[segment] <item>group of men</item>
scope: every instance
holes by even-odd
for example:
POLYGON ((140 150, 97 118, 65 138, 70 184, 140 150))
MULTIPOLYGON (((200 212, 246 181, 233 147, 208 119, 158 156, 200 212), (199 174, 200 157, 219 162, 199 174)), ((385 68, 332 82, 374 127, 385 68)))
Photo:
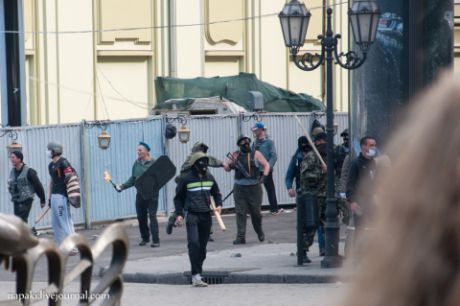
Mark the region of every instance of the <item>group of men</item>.
MULTIPOLYGON (((233 194, 235 205, 237 232, 233 245, 246 244, 246 221, 249 214, 255 232, 260 243, 265 240, 265 234, 263 230, 261 209, 263 184, 270 203, 270 213, 276 215, 281 211, 278 207, 273 178, 273 169, 277 159, 275 144, 267 135, 265 125, 258 121, 252 128, 255 140, 251 144, 251 138, 242 134, 237 140, 238 150, 227 155, 228 159, 224 162, 207 154, 208 146, 200 141, 192 147, 192 153, 182 165, 180 174, 176 179, 176 194, 174 198, 175 211, 168 222, 167 233, 171 235, 172 227, 186 225, 189 257, 191 265, 193 285, 199 287, 208 286, 201 277, 203 263, 206 257, 206 249, 212 230, 212 209, 220 214, 222 206, 222 196, 216 181, 207 167, 223 167, 226 172, 234 171, 234 181, 233 194)), ((304 225, 305 246, 304 251, 304 262, 310 262, 307 253, 317 231, 321 257, 324 256, 324 231, 323 226, 325 219, 326 177, 327 169, 321 161, 326 159, 327 136, 322 128, 317 128, 312 132, 314 149, 306 136, 298 138, 298 147, 289 165, 285 180, 289 196, 296 197, 297 205, 303 205, 307 202, 317 205, 317 210, 311 210, 310 222, 304 225)), ((359 227, 366 210, 366 203, 371 195, 355 192, 359 182, 363 180, 373 180, 375 176, 376 143, 374 138, 368 136, 361 139, 361 154, 355 159, 350 161, 349 152, 348 130, 344 130, 341 135, 345 141, 335 149, 336 160, 335 171, 339 179, 347 174, 346 187, 339 187, 344 203, 348 202, 353 213, 355 225, 359 227)), ((52 212, 52 225, 57 245, 74 230, 66 186, 67 177, 75 171, 67 160, 62 157, 63 149, 62 145, 53 142, 48 144, 50 190, 48 203, 52 212)), ((10 174, 9 188, 14 206, 14 213, 26 222, 29 214, 35 192, 40 199, 40 207, 45 207, 45 194, 36 172, 24 163, 22 151, 14 151, 10 156, 13 167, 10 174)), ((144 246, 151 241, 151 247, 159 247, 160 243, 157 216, 159 190, 157 188, 149 198, 144 198, 138 190, 135 204, 141 239, 139 245, 144 246)), ((144 142, 140 142, 136 149, 138 157, 133 164, 131 175, 125 183, 115 185, 116 190, 120 192, 134 186, 136 181, 155 161, 150 154, 150 146, 144 142)), ((339 210, 348 211, 343 205, 339 205, 339 210)))
MULTIPOLYGON (((47 146, 47 156, 51 161, 48 166, 50 178, 48 204, 51 210, 51 218, 55 241, 58 245, 69 235, 74 232, 74 227, 71 216, 67 185, 69 179, 75 171, 67 159, 62 157, 63 151, 63 146, 55 142, 50 142, 47 146)), ((40 199, 40 208, 46 207, 45 192, 43 186, 38 177, 36 171, 24 163, 24 154, 20 151, 12 151, 9 157, 13 167, 10 172, 8 183, 8 189, 10 193, 13 204, 13 212, 27 224, 35 193, 40 199)), ((69 255, 75 255, 77 250, 72 250, 69 255)))
MULTIPOLYGON (((317 231, 320 256, 325 256, 325 244, 324 229, 326 205, 327 168, 323 162, 327 157, 327 136, 323 128, 319 127, 312 130, 313 142, 316 152, 306 136, 298 137, 298 147, 290 162, 286 175, 285 182, 288 193, 291 197, 296 197, 296 203, 305 207, 308 217, 303 222, 304 245, 303 252, 303 263, 311 262, 307 254, 314 240, 315 233, 317 231)), ((351 211, 354 228, 358 230, 362 227, 363 221, 367 217, 372 206, 372 193, 370 188, 357 188, 362 185, 372 183, 376 176, 376 158, 378 154, 375 138, 370 136, 362 137, 360 141, 360 152, 358 157, 351 160, 348 128, 339 135, 343 138, 343 143, 334 148, 334 167, 338 197, 337 214, 342 214, 342 222, 349 224, 349 211, 351 211)))

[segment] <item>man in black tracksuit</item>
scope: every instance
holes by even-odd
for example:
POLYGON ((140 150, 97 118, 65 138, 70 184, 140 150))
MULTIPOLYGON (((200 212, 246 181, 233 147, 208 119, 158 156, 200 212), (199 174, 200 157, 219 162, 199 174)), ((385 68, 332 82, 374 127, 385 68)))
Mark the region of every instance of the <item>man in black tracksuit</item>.
POLYGON ((185 217, 186 224, 189 256, 191 265, 192 283, 194 287, 206 287, 208 284, 201 279, 202 267, 204 261, 206 257, 206 248, 210 233, 212 223, 210 203, 211 205, 211 196, 213 197, 216 205, 216 209, 220 214, 222 203, 222 198, 217 184, 213 176, 207 172, 209 159, 204 152, 195 152, 191 157, 192 170, 179 181, 176 190, 176 194, 174 201, 177 217, 176 222, 179 226, 185 217))

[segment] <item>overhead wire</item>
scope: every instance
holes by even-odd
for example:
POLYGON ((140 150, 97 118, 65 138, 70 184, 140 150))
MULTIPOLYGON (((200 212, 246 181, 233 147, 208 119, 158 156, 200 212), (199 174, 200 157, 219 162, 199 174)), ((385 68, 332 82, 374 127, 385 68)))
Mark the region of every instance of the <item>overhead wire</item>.
MULTIPOLYGON (((124 101, 128 103, 136 106, 140 106, 139 104, 125 97, 120 91, 116 89, 112 83, 108 78, 102 71, 100 68, 97 68, 98 71, 107 82, 114 92, 124 101)), ((147 107, 143 107, 148 109, 148 103, 143 103, 143 105, 147 105, 147 107)))
MULTIPOLYGON (((229 19, 214 21, 203 23, 178 24, 174 25, 163 25, 157 26, 139 27, 117 28, 110 29, 88 30, 79 30, 57 31, 22 31, 8 30, 0 31, 0 33, 11 34, 53 34, 57 35, 66 34, 81 34, 115 32, 123 32, 143 30, 165 29, 170 28, 182 28, 200 26, 206 26, 211 25, 228 23, 242 21, 272 17, 277 15, 280 13, 270 13, 233 19, 229 19)), ((350 3, 348 1, 343 1, 328 5, 323 5, 310 8, 309 11, 319 9, 324 9, 324 8, 337 6, 350 3)))
MULTIPOLYGON (((56 83, 44 80, 41 79, 33 76, 29 76, 28 78, 32 80, 40 82, 45 84, 48 85, 59 87, 63 89, 85 95, 89 95, 94 97, 94 93, 93 92, 85 91, 80 89, 76 89, 59 83, 56 83)), ((134 101, 132 99, 130 104, 142 109, 147 110, 148 108, 147 106, 143 107, 142 105, 148 105, 148 103, 146 102, 138 101, 134 101)), ((108 99, 115 100, 122 102, 128 102, 123 99, 116 97, 103 95, 108 99)))
MULTIPOLYGON (((107 107, 107 103, 106 105, 105 99, 103 95, 102 87, 101 87, 99 78, 96 74, 96 82, 99 89, 99 94, 100 92, 101 99, 103 103, 107 118, 109 119, 110 118, 109 113, 107 107)), ((98 117, 96 112, 96 114, 94 114, 96 118, 98 117)))

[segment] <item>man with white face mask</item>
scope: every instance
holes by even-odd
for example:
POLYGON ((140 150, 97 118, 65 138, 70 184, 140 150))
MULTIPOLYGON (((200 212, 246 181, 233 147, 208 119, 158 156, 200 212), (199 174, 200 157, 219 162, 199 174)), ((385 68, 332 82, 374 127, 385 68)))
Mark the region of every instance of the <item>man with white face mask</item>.
POLYGON ((360 139, 360 143, 361 153, 351 163, 349 171, 346 194, 347 200, 351 203, 350 207, 353 213, 355 227, 359 228, 363 222, 372 203, 371 202, 373 197, 372 190, 367 186, 375 179, 376 173, 375 174, 376 166, 375 158, 377 155, 376 139, 371 136, 366 136, 360 139))
MULTIPOLYGON (((61 156, 63 152, 63 147, 61 144, 54 142, 50 142, 47 146, 47 154, 51 161, 48 166, 50 177, 50 191, 49 204, 51 208, 52 218, 52 227, 57 245, 59 245, 66 237, 74 232, 74 225, 71 217, 70 206, 66 186, 66 179, 74 170, 68 160, 61 156)), ((73 250, 69 255, 76 255, 76 250, 73 250)))

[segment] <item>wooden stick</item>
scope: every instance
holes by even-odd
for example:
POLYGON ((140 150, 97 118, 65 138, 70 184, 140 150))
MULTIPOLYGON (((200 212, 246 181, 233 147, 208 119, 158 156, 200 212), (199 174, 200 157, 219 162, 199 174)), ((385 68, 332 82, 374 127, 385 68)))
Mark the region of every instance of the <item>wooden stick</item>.
POLYGON ((326 164, 324 161, 318 151, 311 138, 309 134, 304 127, 301 122, 297 115, 294 115, 294 116, 305 135, 306 136, 309 143, 319 160, 322 165, 326 170, 327 168, 326 164))
POLYGON ((226 229, 226 228, 225 224, 224 224, 220 214, 216 211, 216 207, 215 202, 212 196, 210 197, 211 201, 211 207, 213 211, 219 226, 222 231, 225 231, 226 229))
POLYGON ((40 222, 50 209, 49 205, 48 207, 47 205, 36 218, 34 222, 34 224, 38 224, 36 223, 40 222))

